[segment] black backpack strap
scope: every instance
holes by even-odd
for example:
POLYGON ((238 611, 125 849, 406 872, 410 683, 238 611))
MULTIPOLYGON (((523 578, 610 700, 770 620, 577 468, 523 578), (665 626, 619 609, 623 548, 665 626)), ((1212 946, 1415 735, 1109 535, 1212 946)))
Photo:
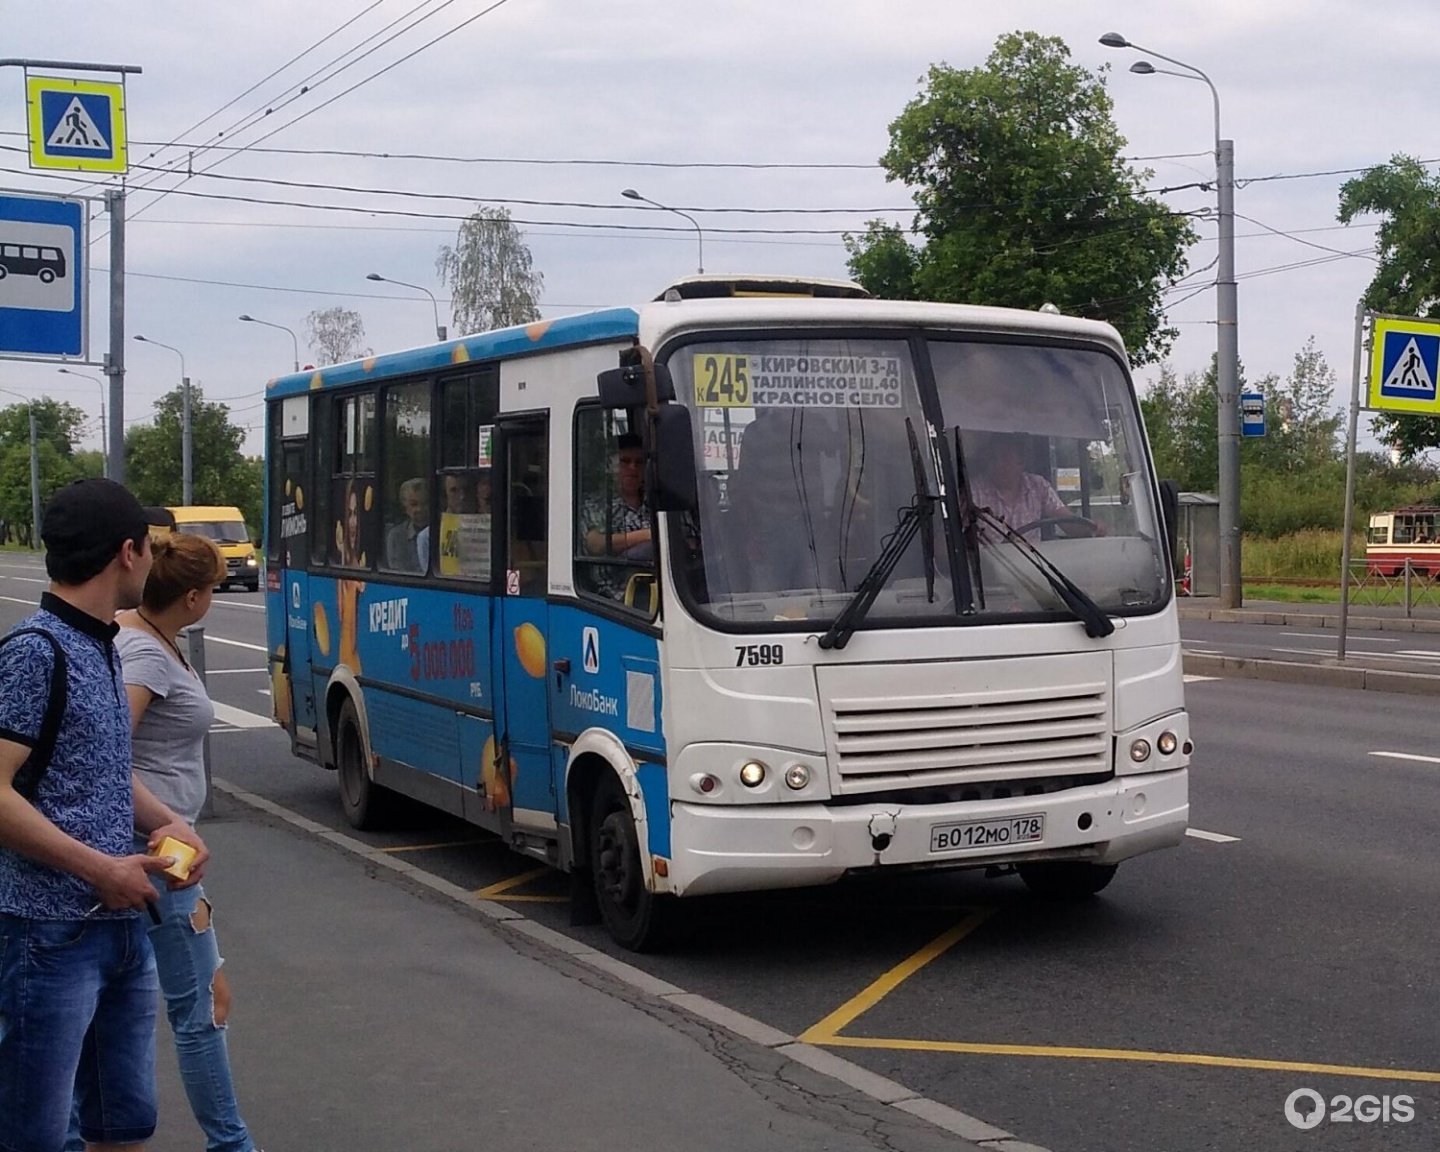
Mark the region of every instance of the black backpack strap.
POLYGON ((17 772, 14 784, 15 790, 26 799, 33 801, 38 793, 39 785, 51 761, 68 702, 68 662, 62 647, 52 633, 38 626, 15 629, 0 639, 0 645, 24 634, 35 634, 45 637, 52 649, 54 660, 47 701, 37 742, 17 772))

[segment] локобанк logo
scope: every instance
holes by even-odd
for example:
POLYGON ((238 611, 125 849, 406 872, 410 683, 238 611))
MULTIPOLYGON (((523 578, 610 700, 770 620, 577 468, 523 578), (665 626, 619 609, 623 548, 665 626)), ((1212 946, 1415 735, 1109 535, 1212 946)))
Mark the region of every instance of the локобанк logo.
POLYGON ((1325 1099, 1320 1093, 1310 1088, 1300 1088, 1291 1092, 1284 1102, 1284 1111, 1287 1121, 1294 1127, 1301 1130, 1313 1129, 1324 1120, 1326 1113, 1325 1099))

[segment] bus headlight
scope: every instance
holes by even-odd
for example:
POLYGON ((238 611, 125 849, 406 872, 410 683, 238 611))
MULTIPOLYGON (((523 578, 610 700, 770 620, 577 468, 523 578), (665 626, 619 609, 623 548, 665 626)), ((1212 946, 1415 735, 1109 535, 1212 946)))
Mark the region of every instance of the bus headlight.
POLYGON ((765 764, 757 760, 751 760, 742 765, 739 772, 740 781, 746 786, 752 788, 758 787, 764 782, 767 772, 767 768, 765 764))
POLYGON ((1151 746, 1148 740, 1142 739, 1135 739, 1130 746, 1129 752, 1131 760, 1137 763, 1142 763, 1149 759, 1151 752, 1151 746))
POLYGON ((789 765, 784 776, 786 785, 792 789, 798 791, 804 789, 810 782, 810 770, 807 765, 800 763, 789 765))
POLYGON ((1161 754, 1167 756, 1172 755, 1178 747, 1178 738, 1174 732, 1166 730, 1157 737, 1156 746, 1161 754))

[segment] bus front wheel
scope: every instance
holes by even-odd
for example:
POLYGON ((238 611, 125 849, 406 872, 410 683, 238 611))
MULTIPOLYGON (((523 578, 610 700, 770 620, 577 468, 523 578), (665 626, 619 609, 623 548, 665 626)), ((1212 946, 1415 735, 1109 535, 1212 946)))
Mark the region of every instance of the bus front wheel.
POLYGON ((341 707, 336 726, 336 764, 341 802, 347 821, 358 830, 372 830, 386 826, 393 808, 394 794, 370 780, 365 761, 364 746, 354 702, 347 697, 341 707))
POLYGON ((1080 861, 1052 861, 1017 865, 1017 869, 1022 880, 1033 894, 1042 898, 1060 900, 1080 900, 1093 896, 1105 888, 1115 876, 1118 864, 1103 865, 1080 861))
POLYGON ((658 947, 663 941, 668 920, 673 916, 672 897, 653 894, 646 889, 637 831, 628 798, 619 780, 608 771, 598 783, 593 799, 590 844, 590 866, 601 917, 612 938, 623 947, 640 953, 658 947))

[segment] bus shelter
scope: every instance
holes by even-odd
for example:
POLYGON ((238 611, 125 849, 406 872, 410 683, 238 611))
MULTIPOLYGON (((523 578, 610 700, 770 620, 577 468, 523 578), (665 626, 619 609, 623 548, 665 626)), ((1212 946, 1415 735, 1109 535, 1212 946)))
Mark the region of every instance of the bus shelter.
POLYGON ((1179 571, 1177 575, 1181 594, 1195 596, 1218 596, 1220 591, 1220 553, 1219 500, 1217 496, 1207 493, 1182 492, 1179 496, 1178 546, 1176 560, 1179 571))

